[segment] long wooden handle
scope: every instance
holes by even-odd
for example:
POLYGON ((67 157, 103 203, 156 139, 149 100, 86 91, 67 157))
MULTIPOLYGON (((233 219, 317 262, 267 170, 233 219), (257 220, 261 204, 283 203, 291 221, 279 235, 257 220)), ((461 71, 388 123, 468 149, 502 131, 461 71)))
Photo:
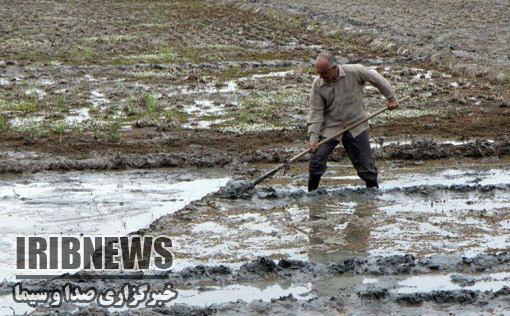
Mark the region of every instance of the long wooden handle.
MULTIPOLYGON (((289 159, 287 162, 271 170, 265 174, 259 177, 252 181, 252 186, 256 185, 284 168, 288 164, 293 162, 312 151, 313 149, 309 148, 305 150, 289 159)), ((380 109, 363 119, 348 126, 336 134, 325 139, 319 142, 318 145, 319 146, 329 141, 338 137, 344 133, 366 122, 370 119, 388 110, 388 106, 384 108, 380 109)), ((407 96, 402 99, 398 102, 403 102, 411 97, 407 96)))

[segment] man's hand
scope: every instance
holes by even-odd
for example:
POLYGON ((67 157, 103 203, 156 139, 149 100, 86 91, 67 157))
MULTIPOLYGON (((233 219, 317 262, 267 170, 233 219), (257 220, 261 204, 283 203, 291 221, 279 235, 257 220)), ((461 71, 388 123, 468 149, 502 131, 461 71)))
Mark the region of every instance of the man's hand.
POLYGON ((317 150, 319 146, 318 147, 318 142, 316 141, 310 141, 309 143, 309 147, 312 151, 313 152, 317 150))
POLYGON ((389 110, 394 110, 398 108, 399 106, 399 101, 394 97, 389 100, 388 101, 388 106, 387 106, 389 110))

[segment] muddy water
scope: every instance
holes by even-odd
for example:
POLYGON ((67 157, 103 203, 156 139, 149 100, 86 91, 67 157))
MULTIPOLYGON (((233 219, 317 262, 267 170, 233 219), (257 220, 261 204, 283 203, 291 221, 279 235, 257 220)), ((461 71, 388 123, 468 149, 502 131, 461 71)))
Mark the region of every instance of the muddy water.
POLYGON ((485 291, 496 291, 500 289, 504 286, 510 284, 510 272, 499 272, 501 273, 485 274, 481 274, 474 277, 468 276, 471 281, 467 284, 459 284, 454 281, 456 275, 452 274, 436 275, 412 276, 398 282, 395 291, 397 293, 429 292, 436 290, 454 290, 467 289, 485 291))
POLYGON ((90 173, 77 172, 59 173, 45 173, 9 178, 3 177, 0 181, 0 215, 3 219, 0 224, 2 235, 0 239, 0 249, 4 254, 0 260, 0 279, 13 279, 15 272, 15 254, 14 243, 16 235, 86 234, 95 235, 124 235, 147 226, 160 216, 174 212, 192 201, 200 198, 224 185, 228 179, 220 170, 180 170, 160 169, 154 170, 90 173))
MULTIPOLYGON (((169 306, 179 304, 186 304, 192 306, 206 307, 212 304, 220 304, 242 300, 248 303, 259 300, 265 302, 269 302, 275 298, 291 295, 298 299, 306 299, 316 297, 311 292, 313 288, 311 283, 301 284, 293 284, 289 282, 274 283, 268 282, 258 282, 244 285, 238 284, 234 285, 201 287, 197 289, 179 289, 177 298, 165 305, 169 306)), ((14 309, 18 315, 31 312, 35 309, 22 304, 18 304, 12 300, 12 295, 0 296, 0 313, 5 312, 9 314, 13 312, 10 307, 14 309)), ((109 308, 109 312, 115 312, 128 311, 126 306, 121 308, 109 308)), ((86 304, 79 304, 79 306, 86 306, 86 304)), ((72 309, 76 311, 77 307, 72 309)))
MULTIPOLYGON (((504 161, 460 166, 449 161, 427 163, 389 164, 380 166, 382 181, 380 191, 363 191, 351 167, 343 163, 331 164, 323 183, 328 193, 310 195, 302 192, 305 177, 289 175, 270 180, 253 198, 233 200, 212 196, 204 200, 192 202, 188 207, 179 211, 186 221, 170 215, 162 217, 151 225, 152 229, 172 236, 176 261, 172 280, 176 282, 177 299, 166 306, 170 311, 182 304, 204 308, 213 304, 229 315, 233 310, 248 313, 261 308, 276 312, 285 306, 286 313, 298 314, 302 306, 326 313, 331 307, 331 296, 342 303, 342 308, 350 314, 372 314, 400 310, 399 301, 420 301, 422 305, 404 310, 410 313, 447 311, 455 313, 460 311, 456 298, 476 292, 480 301, 497 299, 490 294, 504 290, 510 281, 508 265, 500 264, 486 270, 463 270, 454 264, 448 270, 435 272, 416 260, 416 274, 406 271, 387 273, 377 269, 364 270, 361 266, 356 273, 329 273, 314 264, 325 267, 353 257, 374 260, 377 255, 412 254, 419 258, 445 254, 473 256, 479 254, 506 251, 510 245, 510 176, 510 163, 504 161), (288 258, 302 260, 311 266, 282 272, 247 272, 246 264, 261 255, 274 259, 288 258), (222 263, 232 267, 234 272, 202 278, 201 268, 182 269, 198 264, 213 265, 222 263), (431 305, 436 298, 449 303, 444 305, 431 305), (290 293, 294 297, 288 301, 279 302, 290 293)), ((201 181, 223 182, 227 179, 201 180, 185 173, 159 178, 154 173, 126 172, 115 181, 113 176, 87 176, 81 178, 81 191, 90 188, 86 182, 105 183, 105 192, 117 192, 110 187, 121 183, 125 204, 137 205, 136 188, 125 178, 146 184, 143 204, 158 211, 158 205, 164 202, 160 191, 187 190, 201 181), (166 190, 163 179, 168 179, 169 184, 166 190)), ((60 177, 53 187, 68 188, 57 192, 81 192, 60 177)), ((111 199, 106 203, 103 194, 96 193, 113 213, 118 199, 111 199)), ((394 271, 400 265, 390 260, 387 271, 394 271)), ((15 307, 8 297, 2 297, 6 305, 15 307)), ((197 177, 214 178, 221 176, 214 173, 197 177)), ((44 183, 45 176, 27 183, 44 183)), ((127 231, 137 229, 133 227, 124 227, 127 231)))
POLYGON ((421 257, 438 253, 459 253, 468 257, 481 253, 505 251, 510 248, 509 212, 510 208, 510 164, 502 164, 486 167, 455 167, 445 168, 439 165, 398 168, 386 166, 381 167, 382 183, 379 192, 355 192, 360 182, 347 165, 333 164, 323 181, 330 194, 310 196, 296 190, 303 190, 304 179, 300 177, 291 178, 285 183, 280 180, 275 193, 264 192, 250 200, 216 200, 213 204, 198 211, 193 222, 187 223, 173 236, 177 257, 184 261, 196 263, 227 263, 235 266, 259 256, 268 256, 274 259, 287 258, 327 263, 354 256, 366 256, 402 254, 413 254, 421 257), (287 195, 290 191, 295 191, 296 197, 287 195), (459 188, 454 185, 468 185, 459 188))
POLYGON ((304 299, 308 298, 312 289, 311 283, 300 285, 291 284, 269 283, 256 283, 248 285, 230 285, 222 287, 214 286, 196 290, 180 290, 178 297, 173 303, 178 304, 186 304, 194 306, 206 306, 213 302, 217 304, 241 300, 249 303, 255 300, 261 300, 269 302, 271 299, 291 294, 298 299, 304 299))

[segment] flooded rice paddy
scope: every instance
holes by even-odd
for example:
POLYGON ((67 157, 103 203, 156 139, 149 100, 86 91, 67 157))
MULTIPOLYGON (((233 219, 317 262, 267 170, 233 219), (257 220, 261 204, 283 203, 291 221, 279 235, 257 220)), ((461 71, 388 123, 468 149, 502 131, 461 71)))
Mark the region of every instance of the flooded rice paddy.
MULTIPOLYGON (((406 3, 406 14, 391 14, 403 4, 375 1, 369 4, 319 3, 307 4, 289 0, 266 2, 197 1, 107 2, 87 5, 71 2, 33 2, 30 6, 13 3, 0 10, 3 46, 0 55, 0 184, 1 228, 0 251, 6 254, 0 260, 0 313, 54 313, 113 315, 205 314, 368 315, 377 314, 509 314, 510 228, 510 141, 508 137, 509 92, 503 12, 507 4, 477 2, 474 10, 464 2, 406 3), (35 234, 127 234, 134 232, 171 235, 175 260, 172 270, 164 273, 180 295, 161 309, 107 310, 95 306, 71 305, 52 310, 42 306, 30 311, 8 299, 14 275, 13 236, 35 234), (327 50, 337 54, 341 63, 361 63, 390 80, 400 98, 411 96, 400 109, 372 119, 370 133, 381 178, 380 190, 365 190, 342 151, 335 151, 321 191, 311 194, 306 193, 307 167, 302 160, 285 175, 278 174, 241 199, 231 200, 216 191, 231 178, 253 178, 305 147, 308 90, 314 78, 313 62, 318 52, 327 50), (395 22, 407 30, 394 30, 395 22)), ((365 102, 371 112, 385 105, 376 88, 366 86, 365 102)), ((70 280, 78 284, 100 288, 121 286, 120 281, 82 278, 70 280)), ((26 286, 55 287, 69 281, 66 277, 49 281, 26 280, 26 286)), ((156 288, 162 282, 151 280, 156 288)))
POLYGON ((508 229, 510 201, 510 165, 465 168, 415 167, 387 169, 378 192, 356 192, 359 181, 354 174, 344 173, 351 168, 347 165, 333 164, 328 175, 323 180, 329 193, 314 195, 305 194, 302 180, 295 180, 289 184, 276 186, 274 191, 262 191, 250 200, 217 200, 197 212, 195 220, 179 227, 180 231, 174 238, 178 257, 199 260, 205 263, 220 263, 239 264, 260 256, 267 256, 276 259, 287 258, 327 263, 357 255, 366 256, 404 254, 425 256, 437 253, 458 253, 468 257, 480 253, 506 251, 510 246, 510 233, 508 229))
MULTIPOLYGON (((503 261, 483 270, 463 270, 458 264, 459 260, 479 260, 480 256, 506 252, 510 245, 510 164, 504 160, 483 166, 473 164, 462 167, 451 166, 451 162, 416 164, 411 163, 397 167, 384 164, 380 166, 382 177, 380 190, 364 190, 350 167, 342 162, 332 163, 323 181, 325 190, 314 194, 304 193, 303 176, 279 176, 258 188, 250 199, 231 200, 212 194, 229 180, 220 170, 163 170, 80 173, 45 173, 1 179, 0 189, 5 217, 2 230, 9 232, 2 238, 2 251, 8 254, 13 251, 12 236, 19 234, 101 233, 124 234, 141 229, 147 233, 164 233, 172 237, 175 260, 173 271, 178 298, 167 305, 169 309, 185 305, 203 309, 212 304, 225 307, 227 311, 241 307, 232 303, 242 299, 242 309, 251 309, 253 304, 266 304, 266 308, 275 308, 274 301, 290 295, 297 301, 320 302, 327 293, 341 293, 349 311, 359 299, 366 300, 379 295, 394 304, 411 298, 428 304, 430 297, 440 293, 501 293, 509 283, 510 271, 503 261), (214 274, 198 272, 221 264, 226 270, 219 275, 227 278, 219 283, 210 279, 214 274), (353 274, 330 274, 341 261, 343 266, 354 259, 353 274), (374 274, 372 267, 365 271, 361 267, 379 262, 377 258, 386 258, 387 263, 378 263, 387 272, 374 274), (401 260, 414 262, 411 274, 398 272, 401 260), (290 268, 288 275, 267 271, 283 271, 290 268), (188 220, 181 221, 183 213, 188 220), (437 265, 440 270, 430 270, 437 265)), ((2 260, 2 278, 12 279, 14 272, 10 261, 2 260)), ((1 299, 8 306, 14 306, 7 295, 1 299)), ((374 306, 365 306, 365 312, 373 311, 374 306)))
POLYGON ((0 205, 2 220, 0 226, 2 233, 0 243, 2 252, 6 254, 0 261, 0 279, 13 280, 15 275, 15 236, 20 235, 36 235, 45 236, 65 234, 70 235, 101 235, 122 236, 146 227, 159 217, 177 211, 192 201, 199 199, 223 186, 228 179, 220 170, 203 170, 199 172, 187 170, 156 169, 154 170, 140 170, 84 173, 80 172, 54 173, 41 173, 19 177, 3 177, 0 181, 0 205))

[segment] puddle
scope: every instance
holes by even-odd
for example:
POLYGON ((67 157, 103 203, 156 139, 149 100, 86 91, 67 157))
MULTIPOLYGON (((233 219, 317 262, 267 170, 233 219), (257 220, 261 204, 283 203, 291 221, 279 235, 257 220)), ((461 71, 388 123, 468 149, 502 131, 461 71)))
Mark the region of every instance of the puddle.
POLYGON ((45 118, 44 116, 33 116, 31 117, 17 117, 10 120, 9 121, 9 122, 12 127, 21 128, 27 128, 32 127, 37 124, 42 123, 45 118))
POLYGON ((12 295, 2 295, 4 296, 0 296, 0 314, 3 315, 27 315, 35 309, 31 307, 26 304, 22 304, 14 302, 12 295))
POLYGON ((184 106, 184 110, 189 114, 197 116, 214 115, 222 114, 224 111, 224 104, 219 104, 207 99, 198 99, 200 100, 195 100, 193 105, 184 106))
POLYGON ((217 304, 242 300, 248 303, 258 300, 269 302, 273 299, 292 294, 294 298, 301 299, 309 298, 308 295, 312 288, 312 283, 300 286, 296 285, 283 286, 280 284, 275 284, 267 286, 261 286, 233 285, 222 287, 208 287, 203 290, 178 290, 178 298, 171 304, 186 304, 194 306, 207 306, 213 303, 217 304))
POLYGON ((253 74, 252 77, 253 79, 257 79, 273 77, 285 77, 285 76, 293 74, 295 72, 292 70, 288 71, 271 72, 262 74, 253 74))
POLYGON ((414 76, 413 80, 416 81, 422 79, 428 79, 428 80, 432 79, 432 71, 428 70, 430 71, 428 71, 424 73, 419 73, 414 76))
POLYGON ((240 124, 223 127, 222 126, 219 130, 223 132, 233 133, 237 134, 241 134, 255 132, 276 131, 283 130, 286 128, 285 127, 267 123, 253 123, 251 124, 240 124))
POLYGON ((374 278, 370 278, 364 277, 362 283, 363 284, 373 284, 378 282, 378 279, 374 278))
POLYGON ((168 96, 181 95, 206 94, 228 93, 232 93, 238 91, 238 87, 237 82, 233 80, 225 81, 223 85, 219 85, 219 86, 215 83, 210 83, 203 85, 190 86, 188 85, 178 86, 166 93, 168 96))
POLYGON ((510 272, 501 272, 499 273, 478 275, 473 277, 474 284, 460 285, 452 282, 452 274, 440 275, 429 275, 413 276, 397 283, 399 287, 394 292, 402 294, 405 294, 421 292, 429 292, 437 290, 459 290, 464 289, 468 290, 491 291, 499 291, 501 288, 510 284, 510 272))
POLYGON ((509 220, 505 220, 500 222, 500 226, 504 229, 509 229, 510 231, 510 218, 509 220))
POLYGON ((199 120, 194 120, 188 123, 183 124, 182 127, 188 129, 197 129, 195 128, 201 129, 205 129, 209 128, 213 125, 220 124, 227 122, 234 119, 235 118, 221 118, 219 119, 199 120))
POLYGON ((45 86, 50 86, 55 84, 55 82, 53 80, 49 79, 41 79, 40 81, 39 79, 39 84, 45 86))
MULTIPOLYGON (((291 294, 294 298, 304 300, 312 297, 310 293, 313 288, 311 282, 303 285, 283 284, 275 283, 271 284, 263 283, 259 284, 255 283, 251 285, 240 285, 240 284, 224 286, 212 286, 196 289, 176 289, 178 294, 176 299, 166 304, 168 306, 179 304, 186 304, 190 306, 198 306, 205 307, 214 304, 233 302, 240 300, 250 303, 254 301, 261 300, 265 302, 269 302, 273 299, 277 299, 291 294)), ((5 311, 5 315, 10 314, 15 310, 17 315, 28 313, 35 310, 27 305, 14 302, 11 295, 0 296, 0 313, 5 311)), ((109 308, 110 312, 119 312, 128 310, 127 306, 119 308, 109 308)), ((87 304, 79 304, 78 305, 84 306, 87 304)))
POLYGON ((29 89, 24 91, 27 96, 35 96, 39 99, 40 99, 44 98, 47 94, 47 92, 41 89, 35 88, 33 89, 29 89))
POLYGON ((93 82, 97 81, 97 79, 93 76, 89 74, 85 75, 83 78, 83 80, 93 82))
MULTIPOLYGON (((380 138, 378 142, 377 138, 371 145, 372 149, 384 148, 391 145, 399 145, 397 146, 405 145, 409 145, 413 143, 413 140, 401 140, 403 139, 395 140, 389 140, 383 139, 382 141, 380 138)), ((432 140, 429 140, 439 145, 442 145, 447 144, 456 146, 469 144, 473 142, 472 140, 465 140, 461 141, 448 139, 436 139, 432 140)), ((486 142, 492 143, 495 141, 493 140, 487 139, 486 142)))
POLYGON ((89 101, 92 105, 96 107, 102 105, 109 104, 111 101, 103 96, 106 96, 98 90, 92 90, 91 93, 91 97, 90 95, 89 101))
POLYGON ((0 215, 3 219, 0 225, 1 232, 0 246, 4 254, 0 260, 0 279, 12 279, 15 273, 14 254, 15 235, 87 234, 94 235, 123 235, 147 226, 162 215, 174 212, 183 207, 191 201, 198 199, 224 185, 228 180, 221 172, 214 170, 204 170, 199 173, 191 171, 192 178, 181 182, 177 177, 183 174, 183 171, 160 169, 162 170, 85 173, 80 172, 58 173, 44 173, 18 178, 0 180, 0 215))
POLYGON ((424 174, 412 173, 399 175, 397 179, 387 179, 382 183, 381 188, 388 189, 400 187, 400 188, 419 185, 448 185, 476 183, 482 185, 494 185, 506 183, 510 183, 510 170, 493 169, 483 170, 457 169, 449 169, 447 170, 424 174))
POLYGON ((2 152, 0 155, 1 156, 4 158, 17 159, 32 159, 37 158, 40 156, 39 153, 32 151, 23 151, 25 152, 17 151, 5 151, 7 152, 2 152))
POLYGON ((85 108, 81 108, 77 109, 71 109, 69 112, 70 115, 65 118, 65 120, 68 125, 72 125, 79 124, 90 119, 91 117, 89 111, 89 109, 85 108))

